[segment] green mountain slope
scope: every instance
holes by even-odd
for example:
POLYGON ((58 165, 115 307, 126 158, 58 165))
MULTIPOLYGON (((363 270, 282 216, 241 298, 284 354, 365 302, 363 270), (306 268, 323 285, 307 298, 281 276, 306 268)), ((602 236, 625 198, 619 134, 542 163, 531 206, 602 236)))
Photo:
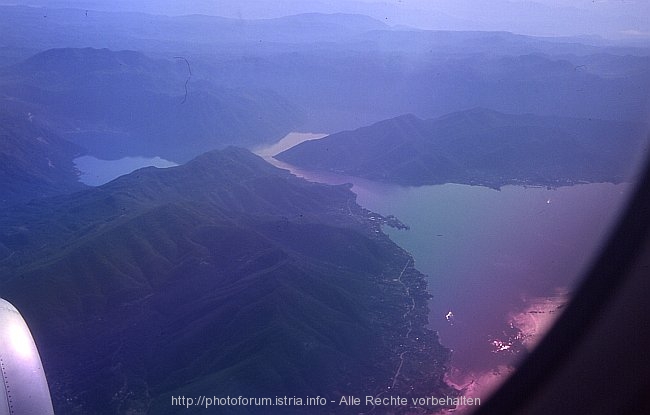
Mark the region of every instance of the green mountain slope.
MULTIPOLYGON (((183 166, 162 170, 151 168, 142 169, 97 188, 4 212, 0 218, 0 243, 5 253, 0 261, 0 292, 22 310, 38 342, 59 413, 177 413, 180 409, 171 405, 171 396, 303 397, 320 395, 335 400, 344 395, 371 396, 387 389, 400 363, 399 352, 409 349, 392 392, 406 395, 455 394, 442 380, 449 353, 426 326, 428 297, 424 276, 414 269, 410 257, 380 232, 379 222, 354 202, 354 194, 345 186, 330 186, 306 182, 271 166, 245 150, 230 148, 223 151, 208 153, 183 166)), ((349 413, 349 408, 329 405, 325 407, 217 407, 219 414, 349 413)), ((182 411, 196 414, 207 409, 198 407, 182 411)))
POLYGON ((85 186, 80 183, 72 159, 82 153, 82 149, 71 143, 67 142, 33 119, 33 115, 28 112, 21 113, 0 110, 0 207, 4 207, 14 204, 27 202, 30 200, 83 189, 85 186))

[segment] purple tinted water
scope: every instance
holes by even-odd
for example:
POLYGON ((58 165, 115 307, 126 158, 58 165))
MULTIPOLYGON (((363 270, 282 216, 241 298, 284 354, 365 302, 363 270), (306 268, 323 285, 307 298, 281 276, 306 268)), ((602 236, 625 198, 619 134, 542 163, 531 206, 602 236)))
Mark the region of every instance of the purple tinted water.
POLYGON ((440 333, 442 343, 454 350, 453 366, 466 371, 485 371, 513 361, 515 356, 509 353, 495 353, 490 340, 500 336, 507 327, 509 314, 525 309, 528 299, 555 296, 558 288, 572 289, 603 241, 629 193, 631 185, 595 184, 578 185, 554 190, 508 186, 499 191, 485 188, 451 184, 413 188, 394 188, 388 191, 362 185, 354 186, 360 204, 383 214, 394 214, 412 228, 407 231, 384 229, 394 241, 412 254, 419 270, 429 275, 429 290, 432 294, 430 325, 440 333), (453 312, 452 324, 445 316, 453 312))
POLYGON ((478 375, 515 362, 518 356, 509 352, 495 353, 491 339, 503 338, 512 314, 523 311, 539 298, 555 297, 558 291, 572 290, 606 237, 633 187, 629 184, 584 184, 554 189, 508 186, 499 191, 483 187, 452 184, 415 187, 404 187, 373 182, 353 177, 298 169, 267 157, 269 161, 309 180, 333 184, 352 183, 359 204, 382 215, 394 215, 411 227, 408 231, 385 228, 385 232, 397 243, 412 254, 418 269, 429 276, 429 291, 434 296, 430 304, 430 327, 439 332, 442 344, 453 349, 452 366, 461 373, 478 375))

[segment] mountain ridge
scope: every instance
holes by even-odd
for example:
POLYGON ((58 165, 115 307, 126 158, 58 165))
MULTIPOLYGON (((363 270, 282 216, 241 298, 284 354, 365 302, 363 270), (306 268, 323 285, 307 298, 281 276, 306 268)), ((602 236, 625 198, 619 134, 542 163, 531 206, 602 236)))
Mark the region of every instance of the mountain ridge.
POLYGON ((478 184, 496 188, 509 184, 540 185, 554 187, 582 182, 622 182, 629 177, 630 160, 635 160, 638 151, 647 151, 647 128, 646 124, 526 114, 513 115, 483 108, 475 108, 445 115, 435 119, 422 120, 411 114, 394 118, 352 131, 346 131, 323 138, 302 143, 275 156, 279 160, 301 167, 336 172, 404 185, 420 185, 449 183, 478 184))
MULTIPOLYGON (((348 186, 332 186, 307 182, 272 166, 243 149, 232 147, 197 157, 185 165, 166 169, 144 168, 102 186, 33 203, 0 213, 0 245, 6 253, 0 260, 0 290, 25 316, 40 347, 57 412, 94 414, 140 412, 170 414, 176 411, 169 403, 170 396, 216 393, 234 396, 298 396, 376 394, 389 385, 400 356, 394 351, 407 346, 411 352, 402 364, 405 377, 394 385, 393 392, 457 394, 443 381, 449 351, 441 346, 434 332, 426 328, 428 297, 425 278, 413 266, 413 260, 380 231, 381 220, 358 205, 348 186), (402 334, 408 321, 418 340, 402 334), (405 321, 403 308, 412 302, 414 309, 405 321)), ((300 407, 264 407, 263 414, 304 414, 300 407)), ((347 408, 315 408, 315 413, 347 413, 347 408)), ((257 408, 235 409, 224 414, 261 413, 257 408)))

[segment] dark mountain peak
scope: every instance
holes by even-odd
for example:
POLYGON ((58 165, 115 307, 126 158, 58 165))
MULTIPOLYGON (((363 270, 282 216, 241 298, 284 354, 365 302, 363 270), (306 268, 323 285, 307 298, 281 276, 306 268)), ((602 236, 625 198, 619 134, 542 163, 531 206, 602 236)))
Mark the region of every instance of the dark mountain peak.
MULTIPOLYGON (((303 214, 308 217, 307 211, 320 212, 320 216, 334 212, 325 205, 345 202, 354 196, 345 186, 329 186, 308 182, 291 175, 288 171, 276 168, 247 150, 235 147, 229 147, 223 150, 212 151, 197 157, 184 165, 167 168, 146 167, 120 177, 106 184, 70 195, 65 195, 33 202, 28 206, 14 206, 8 216, 18 218, 39 217, 43 211, 54 212, 58 215, 74 217, 75 226, 55 233, 45 226, 42 234, 35 230, 35 238, 55 238, 61 241, 76 237, 73 231, 93 225, 97 221, 114 220, 120 217, 129 220, 159 207, 170 205, 183 209, 199 210, 213 219, 238 216, 245 212, 249 214, 293 216, 303 214)), ((0 232, 0 244, 2 244, 2 232, 0 232)))
POLYGON ((243 148, 234 146, 229 146, 224 149, 211 151, 198 156, 183 166, 180 167, 197 174, 213 171, 222 171, 225 169, 235 170, 239 177, 271 173, 276 174, 282 171, 265 162, 262 158, 243 148))
POLYGON ((345 131, 328 136, 322 139, 303 142, 273 157, 295 165, 300 165, 318 170, 329 170, 339 172, 347 172, 353 175, 360 174, 359 164, 380 157, 385 153, 406 151, 410 153, 413 143, 424 139, 423 134, 426 130, 427 122, 412 114, 406 114, 351 131, 345 131))
POLYGON ((405 128, 411 128, 424 122, 425 121, 412 114, 409 113, 385 120, 379 121, 369 126, 359 128, 351 132, 360 132, 358 133, 371 132, 376 133, 383 130, 387 131, 396 129, 401 130, 405 128))
POLYGON ((404 114, 393 118, 391 119, 395 122, 417 122, 422 121, 422 119, 411 113, 407 113, 409 114, 404 114))
POLYGON ((434 120, 429 120, 430 123, 458 123, 466 125, 480 125, 486 127, 494 126, 498 124, 508 123, 523 116, 507 114, 494 110, 481 107, 476 107, 466 110, 459 111, 444 115, 434 120))
POLYGON ((439 120, 457 117, 503 117, 509 115, 502 112, 487 108, 481 107, 475 107, 469 109, 457 111, 452 113, 446 114, 438 118, 439 120))
POLYGON ((236 146, 228 146, 219 150, 213 150, 199 155, 187 164, 189 166, 203 162, 217 162, 225 160, 238 160, 251 163, 260 163, 266 165, 268 164, 262 160, 263 159, 244 148, 236 146))
POLYGON ((257 156, 242 148, 230 147, 223 150, 212 151, 197 157, 184 165, 162 169, 151 167, 140 169, 97 188, 90 190, 88 196, 83 204, 93 210, 96 203, 103 200, 107 197, 115 201, 115 206, 131 206, 134 211, 146 210, 157 205, 171 203, 185 206, 191 209, 201 205, 214 216, 228 216, 245 212, 267 215, 273 214, 298 215, 308 210, 314 211, 328 198, 332 200, 347 200, 352 195, 346 187, 326 187, 322 185, 308 182, 291 175, 288 171, 276 168, 257 156))
POLYGON ((72 73, 79 72, 106 71, 106 72, 132 69, 150 69, 157 63, 140 52, 127 50, 117 51, 112 51, 105 48, 101 49, 89 48, 56 48, 41 52, 27 59, 20 65, 22 69, 33 71, 52 72, 68 72, 72 73))
POLYGON ((152 167, 146 167, 120 177, 101 187, 110 190, 127 187, 131 189, 148 193, 154 185, 159 190, 163 188, 173 189, 182 193, 192 188, 209 187, 216 187, 225 188, 231 184, 262 176, 283 174, 283 170, 275 168, 248 150, 233 146, 224 149, 210 151, 196 157, 183 165, 163 169, 152 167))

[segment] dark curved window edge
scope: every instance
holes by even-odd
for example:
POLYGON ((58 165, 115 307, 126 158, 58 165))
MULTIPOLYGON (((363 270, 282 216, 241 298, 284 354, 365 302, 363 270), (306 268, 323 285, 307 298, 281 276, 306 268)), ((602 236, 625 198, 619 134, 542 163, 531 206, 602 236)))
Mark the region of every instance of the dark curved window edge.
MULTIPOLYGON (((650 157, 646 157, 644 166, 638 177, 635 191, 609 238, 601 249, 600 253, 590 267, 566 309, 536 347, 511 376, 475 411, 472 415, 515 414, 527 413, 526 408, 539 404, 534 399, 548 399, 548 397, 539 398, 538 394, 551 383, 557 382, 565 365, 581 353, 579 349, 580 341, 586 338, 599 322, 617 297, 622 286, 633 277, 635 263, 639 258, 644 246, 650 238, 650 157)), ((602 382, 613 382, 613 379, 603 379, 602 382)), ((602 399, 613 398, 609 397, 594 397, 594 399, 602 399)), ((587 375, 594 376, 597 370, 587 375)))

